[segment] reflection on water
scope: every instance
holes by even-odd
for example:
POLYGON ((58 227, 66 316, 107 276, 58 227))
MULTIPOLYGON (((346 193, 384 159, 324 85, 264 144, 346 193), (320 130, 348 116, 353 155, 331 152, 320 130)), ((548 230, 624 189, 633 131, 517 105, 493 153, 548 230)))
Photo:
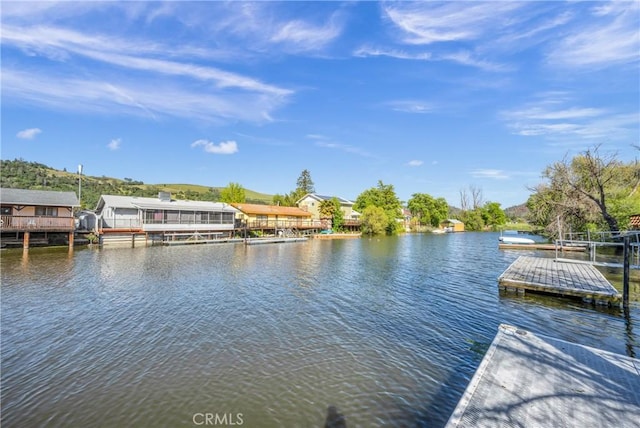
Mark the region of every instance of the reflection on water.
POLYGON ((425 235, 258 246, 229 245, 134 248, 65 251, 39 249, 2 252, 2 426, 193 426, 198 417, 241 418, 245 427, 323 426, 330 421, 345 421, 350 426, 443 426, 496 333, 499 323, 510 323, 532 331, 632 356, 638 351, 638 288, 633 288, 631 313, 545 296, 519 296, 497 291, 497 278, 521 252, 497 250, 497 234, 469 234, 425 235))

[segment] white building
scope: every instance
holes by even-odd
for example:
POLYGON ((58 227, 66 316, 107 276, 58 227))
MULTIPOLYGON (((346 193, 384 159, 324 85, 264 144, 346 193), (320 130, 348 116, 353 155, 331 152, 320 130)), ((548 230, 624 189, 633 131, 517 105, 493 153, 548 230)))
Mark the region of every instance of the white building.
POLYGON ((161 192, 157 198, 129 196, 103 195, 99 199, 96 210, 98 227, 98 232, 102 235, 121 233, 154 234, 180 233, 187 234, 205 234, 215 232, 226 232, 227 236, 234 230, 236 215, 239 211, 227 203, 200 201, 173 200, 169 193, 161 192))

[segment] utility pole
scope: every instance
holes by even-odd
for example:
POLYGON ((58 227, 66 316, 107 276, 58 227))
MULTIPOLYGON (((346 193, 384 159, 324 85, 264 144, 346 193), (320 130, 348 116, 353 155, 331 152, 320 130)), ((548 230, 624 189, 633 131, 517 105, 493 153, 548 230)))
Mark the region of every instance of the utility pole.
POLYGON ((79 179, 78 186, 78 196, 80 207, 81 209, 81 185, 82 175, 83 165, 79 163, 78 168, 79 179))

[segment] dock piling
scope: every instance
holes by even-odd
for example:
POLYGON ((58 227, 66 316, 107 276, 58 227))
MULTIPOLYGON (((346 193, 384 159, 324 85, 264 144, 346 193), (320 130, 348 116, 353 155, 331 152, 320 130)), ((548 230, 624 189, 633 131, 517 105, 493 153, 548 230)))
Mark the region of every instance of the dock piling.
POLYGON ((625 235, 623 239, 623 307, 628 309, 629 303, 629 293, 630 271, 631 247, 630 239, 630 235, 625 235))

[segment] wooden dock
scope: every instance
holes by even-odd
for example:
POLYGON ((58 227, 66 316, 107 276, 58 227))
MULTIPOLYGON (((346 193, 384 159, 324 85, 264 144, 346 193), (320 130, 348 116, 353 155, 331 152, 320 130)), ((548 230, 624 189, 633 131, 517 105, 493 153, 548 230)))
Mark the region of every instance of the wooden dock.
POLYGON ((640 419, 640 360, 533 333, 503 324, 445 427, 556 427, 611 427, 624 428, 638 427, 640 419))
POLYGON ((533 291, 549 293, 564 296, 579 297, 600 304, 619 304, 622 296, 596 268, 588 264, 573 263, 564 261, 560 262, 550 258, 519 256, 498 279, 499 286, 508 290, 515 290, 520 292, 533 291))
POLYGON ((505 250, 509 249, 528 250, 537 250, 554 251, 556 250, 564 252, 583 252, 588 250, 588 246, 568 246, 570 245, 557 246, 554 244, 545 244, 541 243, 537 244, 515 244, 499 243, 497 248, 505 250))

